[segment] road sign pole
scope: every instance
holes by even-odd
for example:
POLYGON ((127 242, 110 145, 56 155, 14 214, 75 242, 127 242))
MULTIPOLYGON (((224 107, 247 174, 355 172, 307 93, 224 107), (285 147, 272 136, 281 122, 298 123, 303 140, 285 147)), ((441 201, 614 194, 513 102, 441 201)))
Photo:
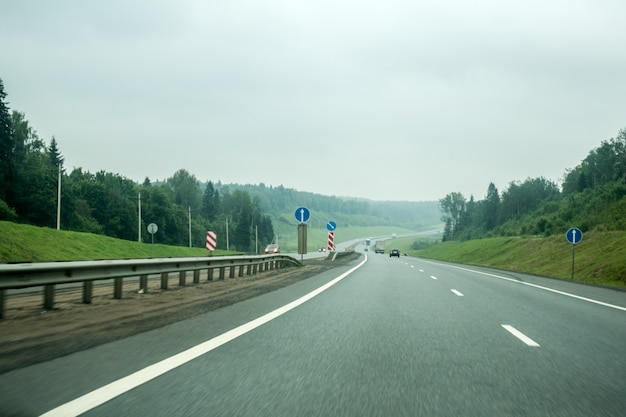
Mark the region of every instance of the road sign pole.
POLYGON ((574 280, 575 260, 575 245, 581 241, 582 241, 583 235, 582 231, 576 227, 568 229, 566 233, 566 240, 572 244, 572 260, 571 279, 574 280))
POLYGON ((575 254, 575 244, 572 244, 572 263, 571 278, 573 281, 574 277, 574 268, 575 262, 574 264, 575 254))

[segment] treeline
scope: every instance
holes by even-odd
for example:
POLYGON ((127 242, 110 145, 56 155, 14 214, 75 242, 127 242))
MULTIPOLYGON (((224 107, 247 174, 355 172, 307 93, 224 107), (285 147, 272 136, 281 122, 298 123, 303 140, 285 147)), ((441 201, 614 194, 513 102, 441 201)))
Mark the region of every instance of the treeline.
POLYGON ((626 230, 626 135, 626 129, 621 129, 616 138, 603 141, 599 147, 591 151, 579 165, 565 173, 562 189, 555 183, 544 178, 529 178, 522 182, 516 181, 509 184, 508 188, 500 193, 494 184, 490 183, 484 200, 475 201, 472 195, 468 200, 460 193, 454 192, 447 195, 439 201, 445 223, 444 240, 466 240, 485 237, 500 236, 539 235, 545 236, 564 233, 569 227, 579 227, 583 232, 594 229, 603 230, 626 230))
MULTIPOLYGON (((330 220, 337 221, 342 227, 351 226, 395 226, 413 230, 422 230, 440 225, 441 213, 437 201, 422 201, 418 202, 402 201, 375 201, 361 198, 330 196, 321 195, 308 192, 299 191, 281 186, 272 187, 264 184, 254 185, 249 184, 239 185, 232 184, 223 186, 218 183, 216 188, 229 190, 236 189, 246 191, 252 196, 258 199, 265 212, 272 213, 275 224, 284 217, 277 214, 282 213, 289 223, 294 224, 294 212, 296 208, 303 206, 311 210, 312 216, 322 216, 323 226, 330 220)), ((316 220, 309 222, 315 225, 316 220)))
POLYGON ((275 237, 271 218, 261 210, 259 201, 241 190, 220 194, 211 182, 202 184, 186 170, 180 170, 163 182, 154 184, 147 178, 140 184, 116 174, 101 171, 94 174, 78 168, 68 173, 62 169, 63 157, 54 136, 48 145, 40 138, 21 112, 9 111, 3 84, 0 79, 0 220, 4 220, 54 228, 59 221, 61 229, 100 234, 128 240, 138 240, 141 232, 142 240, 150 243, 151 237, 145 228, 150 222, 159 226, 153 241, 164 244, 199 247, 205 247, 206 231, 212 230, 218 233, 218 248, 249 252, 254 251, 256 241, 269 242, 275 237), (60 187, 60 218, 57 195, 60 187))

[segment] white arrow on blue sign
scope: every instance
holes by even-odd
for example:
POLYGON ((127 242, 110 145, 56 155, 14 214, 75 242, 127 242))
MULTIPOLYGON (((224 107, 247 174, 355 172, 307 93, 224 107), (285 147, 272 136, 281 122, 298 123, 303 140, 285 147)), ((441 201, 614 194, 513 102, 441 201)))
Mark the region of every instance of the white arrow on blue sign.
POLYGON ((570 228, 566 233, 566 238, 568 242, 572 244, 576 244, 580 242, 583 238, 583 234, 581 230, 577 228, 570 228))
POLYGON ((333 221, 329 221, 327 224, 327 229, 330 231, 334 231, 337 227, 336 223, 333 221))
POLYGON ((301 223, 304 223, 308 221, 310 217, 310 211, 305 207, 299 207, 295 212, 295 216, 297 221, 301 223))

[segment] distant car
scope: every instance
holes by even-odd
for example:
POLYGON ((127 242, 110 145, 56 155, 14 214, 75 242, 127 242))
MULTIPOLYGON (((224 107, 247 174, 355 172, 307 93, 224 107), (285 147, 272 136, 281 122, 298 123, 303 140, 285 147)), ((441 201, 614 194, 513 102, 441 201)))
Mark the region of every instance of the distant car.
POLYGON ((326 247, 323 247, 319 248, 318 252, 324 252, 326 251, 326 247))
POLYGON ((394 256, 399 257, 400 257, 400 253, 398 249, 392 249, 389 254, 390 257, 394 256))
POLYGON ((267 254, 273 254, 280 253, 280 250, 278 245, 276 244, 268 244, 264 251, 267 254))

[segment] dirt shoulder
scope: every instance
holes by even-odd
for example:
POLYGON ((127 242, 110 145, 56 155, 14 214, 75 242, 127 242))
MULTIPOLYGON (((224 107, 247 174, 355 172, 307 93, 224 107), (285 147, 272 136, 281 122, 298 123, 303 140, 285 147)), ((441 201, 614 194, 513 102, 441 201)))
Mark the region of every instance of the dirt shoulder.
POLYGON ((82 289, 58 291, 55 297, 55 309, 48 311, 42 309, 42 297, 40 293, 29 295, 16 295, 7 297, 5 304, 5 319, 0 320, 0 374, 16 369, 55 358, 176 322, 287 286, 333 268, 341 266, 357 258, 359 254, 354 253, 331 262, 324 259, 305 260, 303 267, 290 267, 275 271, 269 271, 245 277, 211 281, 201 278, 199 284, 189 284, 182 287, 178 286, 178 277, 171 279, 168 290, 160 290, 160 279, 149 281, 148 291, 143 293, 138 292, 136 283, 125 284, 122 300, 112 298, 112 285, 94 286, 92 304, 82 304, 82 289))

